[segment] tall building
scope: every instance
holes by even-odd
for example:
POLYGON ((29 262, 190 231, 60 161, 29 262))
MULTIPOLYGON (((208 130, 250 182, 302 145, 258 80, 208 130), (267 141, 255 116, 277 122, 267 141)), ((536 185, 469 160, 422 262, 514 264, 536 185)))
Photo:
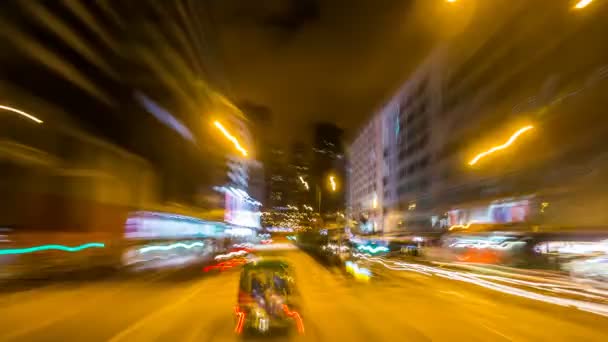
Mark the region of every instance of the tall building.
POLYGON ((382 172, 385 189, 382 195, 384 207, 385 230, 399 229, 404 226, 404 218, 402 213, 407 212, 409 228, 423 228, 428 217, 427 209, 432 209, 432 183, 433 171, 431 166, 436 135, 432 132, 433 125, 437 122, 437 113, 440 108, 441 91, 440 74, 441 50, 430 55, 378 113, 376 119, 384 123, 382 140, 383 148, 384 168, 382 172))
POLYGON ((291 148, 288 154, 283 148, 277 147, 271 148, 265 159, 267 186, 267 196, 265 208, 262 219, 264 226, 268 227, 289 228, 297 229, 306 227, 310 227, 312 215, 311 198, 313 192, 310 186, 306 187, 309 183, 309 154, 310 148, 304 144, 296 143, 291 148))
POLYGON ((289 175, 287 167, 287 156, 285 151, 282 147, 274 146, 265 151, 264 163, 265 167, 266 191, 265 210, 273 210, 276 208, 280 208, 287 207, 288 203, 289 181, 289 175))
POLYGON ((348 216, 357 223, 360 232, 367 233, 380 232, 383 228, 383 195, 384 191, 383 176, 384 165, 383 150, 383 121, 381 115, 375 115, 361 130, 356 138, 348 148, 347 153, 350 167, 347 173, 347 200, 348 216))
MULTIPOLYGON (((250 159, 237 151, 229 153, 227 163, 229 171, 228 170, 229 185, 244 191, 248 191, 249 173, 248 171, 250 159)), ((252 146, 252 135, 246 121, 234 115, 230 117, 229 126, 237 137, 243 146, 252 146)))
POLYGON ((249 102, 242 102, 238 105, 248 118, 247 125, 251 133, 249 160, 249 182, 248 186, 250 195, 267 206, 266 199, 268 189, 266 175, 268 171, 266 168, 266 158, 270 144, 268 140, 269 132, 272 121, 271 113, 269 108, 249 102))
POLYGON ((608 222, 608 215, 582 208, 597 208, 604 198, 605 189, 593 188, 605 183, 601 175, 607 175, 608 162, 602 162, 603 144, 598 144, 608 132, 608 128, 599 117, 601 104, 608 101, 599 95, 608 88, 607 48, 601 47, 585 58, 575 53, 589 47, 590 42, 599 43, 607 23, 591 16, 582 22, 574 21, 570 14, 556 7, 542 5, 546 18, 541 22, 529 13, 535 13, 523 1, 517 6, 487 2, 478 7, 477 18, 487 18, 493 13, 494 20, 474 23, 463 34, 446 41, 432 52, 390 98, 374 114, 366 128, 381 119, 382 134, 380 139, 364 129, 349 148, 352 161, 349 202, 354 206, 369 200, 365 191, 381 171, 383 188, 383 230, 432 230, 479 225, 551 222, 560 225, 575 225, 583 221, 588 225, 608 222), (360 158, 382 140, 382 162, 377 168, 355 166, 356 155, 360 158), (491 149, 513 139, 517 140, 498 152, 491 149), (583 198, 587 198, 587 204, 579 206, 569 205, 583 198), (545 36, 554 27, 560 34, 545 36), (582 169, 595 171, 586 174, 582 169), (367 140, 370 147, 360 142, 367 140))
POLYGON ((311 168, 311 190, 314 188, 316 198, 315 203, 315 210, 319 210, 322 214, 329 213, 333 213, 344 210, 345 197, 346 167, 342 140, 343 134, 343 130, 333 124, 325 123, 317 123, 314 128, 313 153, 311 168), (335 189, 332 188, 332 180, 335 189))
POLYGON ((305 205, 308 206, 312 206, 314 199, 314 189, 311 189, 309 182, 310 182, 310 160, 311 150, 310 146, 299 142, 297 142, 292 144, 288 158, 288 170, 289 184, 288 200, 291 205, 301 207, 305 205))

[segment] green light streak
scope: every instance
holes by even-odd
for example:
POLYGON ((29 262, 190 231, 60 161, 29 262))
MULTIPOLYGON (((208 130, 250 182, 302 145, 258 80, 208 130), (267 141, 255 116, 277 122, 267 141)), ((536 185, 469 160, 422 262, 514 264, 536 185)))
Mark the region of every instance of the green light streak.
POLYGON ((104 248, 106 244, 102 243, 88 243, 73 247, 53 244, 31 247, 27 248, 9 249, 0 249, 0 255, 25 254, 49 250, 57 250, 69 252, 77 252, 89 248, 104 248))

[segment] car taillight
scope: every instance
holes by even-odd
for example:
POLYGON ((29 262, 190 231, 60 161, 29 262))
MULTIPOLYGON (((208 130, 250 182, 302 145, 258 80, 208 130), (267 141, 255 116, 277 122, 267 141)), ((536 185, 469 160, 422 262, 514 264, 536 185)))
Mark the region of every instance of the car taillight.
POLYGON ((246 314, 245 312, 241 310, 241 308, 237 305, 235 308, 235 314, 237 319, 237 323, 235 327, 235 331, 237 334, 241 334, 243 329, 245 320, 246 314))
POLYGON ((291 318, 295 321, 297 330, 299 334, 304 334, 304 325, 302 319, 300 315, 297 311, 293 310, 292 312, 287 305, 283 304, 283 310, 287 316, 291 318))

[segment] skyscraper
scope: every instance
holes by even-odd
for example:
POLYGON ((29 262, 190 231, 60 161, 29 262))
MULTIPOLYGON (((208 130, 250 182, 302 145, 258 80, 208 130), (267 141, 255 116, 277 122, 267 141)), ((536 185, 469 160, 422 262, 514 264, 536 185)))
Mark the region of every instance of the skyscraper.
POLYGON ((343 130, 333 124, 327 123, 317 123, 314 127, 313 154, 311 169, 311 176, 312 184, 310 184, 312 190, 314 186, 316 200, 314 208, 324 214, 339 211, 344 209, 345 199, 344 185, 346 178, 344 152, 342 140, 343 136, 343 130))

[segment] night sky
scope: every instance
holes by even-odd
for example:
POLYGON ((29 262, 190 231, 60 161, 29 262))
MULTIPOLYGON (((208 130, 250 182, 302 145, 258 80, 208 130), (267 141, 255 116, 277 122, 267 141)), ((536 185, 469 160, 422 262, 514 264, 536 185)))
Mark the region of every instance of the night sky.
POLYGON ((436 33, 423 19, 432 13, 419 1, 316 1, 312 0, 216 1, 76 1, 31 1, 3 0, 0 22, 5 28, 0 36, 1 84, 14 106, 33 98, 42 101, 46 106, 73 118, 88 131, 133 150, 145 127, 151 137, 164 128, 135 103, 133 93, 141 90, 186 124, 200 140, 210 132, 198 129, 212 111, 201 94, 211 88, 237 104, 243 103, 267 109, 271 113, 272 141, 276 143, 310 139, 312 123, 319 121, 332 122, 345 129, 348 138, 394 90, 430 48, 436 33))

